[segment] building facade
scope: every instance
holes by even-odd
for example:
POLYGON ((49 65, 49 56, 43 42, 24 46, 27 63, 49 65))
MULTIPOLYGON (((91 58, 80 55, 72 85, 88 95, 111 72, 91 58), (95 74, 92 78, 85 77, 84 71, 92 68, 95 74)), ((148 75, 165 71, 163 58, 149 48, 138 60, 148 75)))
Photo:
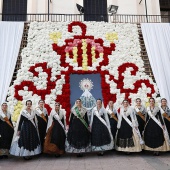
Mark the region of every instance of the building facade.
MULTIPOLYGON (((18 8, 22 6, 22 5, 26 6, 26 11, 24 11, 28 14, 33 13, 47 13, 48 11, 48 1, 50 5, 50 13, 63 14, 79 14, 79 11, 77 10, 76 3, 77 3, 83 6, 83 0, 0 0, 0 13, 4 13, 4 8, 6 13, 9 12, 9 13, 12 11, 7 11, 13 9, 10 7, 15 6, 18 8), (6 4, 8 4, 10 8, 5 8, 6 4)), ((146 5, 145 4, 145 0, 107 0, 107 6, 111 5, 115 5, 119 6, 117 13, 118 14, 126 14, 141 15, 145 15, 146 13, 146 7, 147 5, 147 11, 148 15, 160 15, 160 5, 159 0, 146 0, 146 5)), ((21 11, 17 9, 18 13, 21 11)), ((98 3, 100 3, 100 0, 98 0, 98 3)))

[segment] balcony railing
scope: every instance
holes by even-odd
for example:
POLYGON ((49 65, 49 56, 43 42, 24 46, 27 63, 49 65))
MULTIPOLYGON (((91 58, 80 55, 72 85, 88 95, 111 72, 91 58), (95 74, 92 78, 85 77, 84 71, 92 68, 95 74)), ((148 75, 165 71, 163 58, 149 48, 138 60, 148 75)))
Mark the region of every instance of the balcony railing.
MULTIPOLYGON (((25 14, 0 14, 0 20, 5 21, 24 21, 28 22, 37 21, 41 22, 46 21, 58 22, 65 21, 85 21, 84 19, 84 15, 82 14, 25 14)), ((152 23, 158 23, 162 22, 165 23, 169 23, 170 21, 170 15, 129 15, 123 15, 119 14, 113 15, 99 15, 95 14, 96 18, 97 16, 97 21, 104 21, 107 17, 107 21, 109 22, 116 23, 147 23, 145 22, 152 23)), ((91 15, 86 16, 86 18, 90 18, 91 15)), ((93 17, 91 18, 94 18, 94 14, 93 17)))

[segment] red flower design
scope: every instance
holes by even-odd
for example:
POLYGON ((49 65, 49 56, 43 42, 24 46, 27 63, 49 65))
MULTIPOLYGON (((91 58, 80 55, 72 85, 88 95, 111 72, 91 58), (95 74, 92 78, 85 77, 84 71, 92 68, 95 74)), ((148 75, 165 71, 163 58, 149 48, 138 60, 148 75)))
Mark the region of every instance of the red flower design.
MULTIPOLYGON (((103 97, 105 107, 110 100, 116 102, 116 94, 111 94, 110 89, 110 84, 106 83, 105 76, 110 75, 110 80, 113 80, 117 85, 117 89, 120 89, 120 93, 125 95, 125 99, 130 99, 129 95, 133 93, 137 93, 139 88, 141 88, 143 82, 147 87, 151 88, 151 93, 146 94, 149 98, 154 92, 155 94, 154 85, 150 84, 149 80, 139 80, 134 83, 134 89, 124 89, 124 81, 123 83, 124 78, 123 74, 129 67, 133 68, 131 75, 135 76, 139 69, 134 63, 124 63, 118 67, 118 80, 107 71, 102 71, 100 66, 107 66, 109 62, 108 55, 112 54, 116 47, 114 43, 110 43, 110 47, 105 47, 102 38, 96 39, 92 36, 86 35, 87 30, 87 26, 83 23, 76 21, 68 25, 68 32, 73 32, 73 27, 78 25, 82 31, 81 35, 74 35, 73 38, 67 39, 65 41, 65 45, 59 47, 58 44, 52 44, 53 50, 57 52, 57 54, 61 55, 60 59, 61 63, 61 66, 65 68, 68 67, 68 71, 62 71, 60 75, 65 75, 65 83, 62 89, 62 95, 57 95, 55 100, 61 103, 62 107, 66 110, 66 117, 67 125, 69 122, 69 118, 71 106, 70 103, 70 74, 100 74, 101 78, 102 95, 103 97), (85 40, 87 43, 87 51, 86 53, 88 57, 88 66, 92 66, 92 43, 96 45, 95 51, 95 55, 96 59, 100 57, 101 50, 103 54, 103 59, 100 64, 95 71, 82 71, 84 70, 75 71, 73 67, 66 62, 66 48, 69 52, 69 58, 73 58, 72 44, 73 44, 75 39, 77 41, 78 57, 77 62, 79 67, 83 66, 82 65, 82 61, 83 57, 82 56, 83 52, 82 47, 82 40, 85 40)), ((46 62, 42 63, 38 63, 30 67, 29 71, 33 74, 34 77, 38 77, 39 73, 34 69, 38 67, 42 67, 43 71, 47 73, 48 77, 47 78, 47 88, 43 90, 38 90, 32 81, 24 81, 19 85, 15 85, 15 92, 14 97, 18 100, 22 100, 22 96, 20 96, 18 92, 24 88, 24 86, 28 86, 28 91, 32 91, 34 95, 35 94, 39 95, 44 101, 46 94, 51 94, 51 90, 55 88, 57 80, 61 79, 61 76, 57 76, 55 81, 51 83, 51 68, 48 68, 46 62)), ((49 105, 45 104, 45 106, 50 113, 51 110, 49 105)))

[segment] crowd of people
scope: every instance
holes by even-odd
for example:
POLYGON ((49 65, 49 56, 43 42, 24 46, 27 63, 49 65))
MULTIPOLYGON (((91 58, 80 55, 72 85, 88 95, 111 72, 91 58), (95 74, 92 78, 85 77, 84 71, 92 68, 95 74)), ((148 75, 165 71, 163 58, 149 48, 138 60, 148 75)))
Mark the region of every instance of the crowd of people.
POLYGON ((124 152, 128 154, 131 152, 140 152, 144 150, 152 151, 154 155, 158 156, 160 151, 170 151, 170 142, 169 138, 170 132, 170 111, 167 105, 167 101, 164 97, 161 101, 161 107, 155 106, 155 98, 149 98, 149 105, 146 109, 142 104, 141 99, 137 98, 135 107, 130 106, 128 100, 123 100, 122 105, 118 111, 114 106, 114 102, 110 101, 105 109, 101 99, 97 99, 96 104, 89 116, 86 108, 82 104, 80 99, 76 100, 75 105, 72 107, 69 120, 69 125, 66 125, 66 114, 64 109, 61 109, 60 103, 56 102, 55 107, 48 117, 48 113, 44 105, 44 101, 40 100, 36 109, 32 109, 32 101, 27 99, 25 108, 21 112, 14 129, 11 119, 11 114, 9 113, 7 103, 2 103, 0 114, 0 159, 8 158, 9 153, 12 155, 22 157, 26 160, 30 159, 35 155, 42 154, 40 153, 52 154, 58 157, 66 153, 73 153, 77 154, 77 157, 82 157, 84 153, 91 152, 96 152, 99 156, 103 156, 104 152, 108 150, 115 150, 124 152))

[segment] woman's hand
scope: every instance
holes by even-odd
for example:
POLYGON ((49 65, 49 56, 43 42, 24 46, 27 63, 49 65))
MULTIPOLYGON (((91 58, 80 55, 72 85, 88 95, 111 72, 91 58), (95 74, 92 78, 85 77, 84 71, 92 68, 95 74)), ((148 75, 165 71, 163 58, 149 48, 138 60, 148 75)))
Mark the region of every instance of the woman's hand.
POLYGON ((111 118, 115 117, 115 114, 113 113, 112 112, 110 116, 111 118))
POLYGON ((18 131, 17 134, 17 136, 20 136, 20 131, 18 131))
POLYGON ((70 130, 69 129, 69 125, 66 126, 66 131, 70 130))

